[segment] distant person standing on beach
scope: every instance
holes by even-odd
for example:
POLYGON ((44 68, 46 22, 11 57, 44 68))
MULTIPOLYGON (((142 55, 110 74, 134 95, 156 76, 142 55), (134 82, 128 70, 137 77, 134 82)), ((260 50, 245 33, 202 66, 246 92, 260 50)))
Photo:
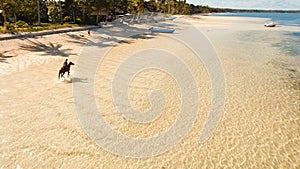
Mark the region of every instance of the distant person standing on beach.
POLYGON ((90 35, 90 30, 88 30, 88 35, 90 35))

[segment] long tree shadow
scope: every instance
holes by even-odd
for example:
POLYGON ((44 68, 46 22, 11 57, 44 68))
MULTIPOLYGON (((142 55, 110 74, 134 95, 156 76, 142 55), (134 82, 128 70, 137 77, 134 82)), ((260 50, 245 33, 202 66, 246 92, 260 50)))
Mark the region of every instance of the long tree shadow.
POLYGON ((67 40, 68 42, 78 44, 83 45, 87 42, 87 38, 86 38, 82 35, 70 34, 66 33, 65 36, 70 39, 72 40, 67 40))
POLYGON ((74 55, 71 53, 67 53, 72 49, 59 49, 63 46, 60 44, 58 44, 56 45, 50 42, 49 45, 43 44, 45 43, 30 41, 32 40, 26 39, 32 44, 26 45, 19 46, 23 49, 26 50, 33 52, 43 52, 42 56, 43 55, 47 55, 58 56, 68 57, 70 55, 74 55))
MULTIPOLYGON (((8 58, 12 58, 14 56, 6 56, 2 53, 0 53, 0 62, 4 63, 8 63, 7 60, 8 58)), ((5 52, 4 51, 4 53, 5 53, 5 52)))
POLYGON ((156 34, 152 34, 150 35, 145 33, 148 32, 149 32, 149 30, 126 25, 124 24, 123 23, 121 27, 119 24, 119 30, 112 30, 108 28, 106 30, 102 30, 100 34, 96 37, 97 41, 94 41, 88 40, 87 46, 110 47, 109 46, 115 47, 119 44, 125 43, 128 44, 134 43, 135 42, 131 40, 144 39, 150 39, 155 38, 156 34), (109 36, 106 38, 100 37, 102 36, 100 35, 104 35, 109 36))

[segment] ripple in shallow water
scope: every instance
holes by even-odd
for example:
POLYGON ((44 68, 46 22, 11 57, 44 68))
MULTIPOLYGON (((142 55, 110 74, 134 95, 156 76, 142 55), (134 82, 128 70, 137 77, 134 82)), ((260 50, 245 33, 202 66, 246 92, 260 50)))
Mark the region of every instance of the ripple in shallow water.
POLYGON ((292 56, 295 56, 300 57, 300 32, 294 32, 292 33, 286 33, 282 38, 280 42, 274 44, 275 47, 278 47, 283 51, 288 54, 292 56))

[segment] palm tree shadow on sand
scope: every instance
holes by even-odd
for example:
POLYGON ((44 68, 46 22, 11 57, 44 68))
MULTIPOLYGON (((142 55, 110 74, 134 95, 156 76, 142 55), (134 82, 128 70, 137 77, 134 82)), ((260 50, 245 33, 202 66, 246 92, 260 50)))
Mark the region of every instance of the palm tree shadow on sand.
POLYGON ((12 58, 14 56, 6 56, 2 53, 0 53, 0 62, 4 63, 8 63, 7 60, 8 58, 12 58))
POLYGON ((70 34, 66 33, 64 36, 70 40, 67 40, 68 42, 77 44, 81 45, 85 45, 87 41, 87 38, 85 37, 83 37, 79 35, 74 34, 70 34))
POLYGON ((47 45, 43 43, 37 41, 37 42, 28 39, 26 40, 30 42, 30 44, 26 45, 19 46, 24 50, 27 50, 33 52, 43 52, 43 54, 41 55, 47 56, 45 55, 58 56, 68 57, 70 55, 75 55, 73 54, 68 52, 73 49, 61 49, 62 45, 60 44, 56 44, 56 45, 50 42, 49 45, 47 45))

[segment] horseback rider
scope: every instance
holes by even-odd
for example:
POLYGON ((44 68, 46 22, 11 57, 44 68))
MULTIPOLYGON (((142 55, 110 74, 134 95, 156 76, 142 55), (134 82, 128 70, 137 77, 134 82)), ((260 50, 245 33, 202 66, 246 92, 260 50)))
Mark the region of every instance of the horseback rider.
POLYGON ((67 58, 63 64, 63 67, 66 71, 68 68, 67 67, 68 63, 68 59, 67 58))
POLYGON ((72 65, 76 65, 74 63, 70 61, 68 64, 68 60, 67 58, 63 64, 63 67, 59 70, 58 79, 62 78, 67 71, 68 74, 68 78, 70 74, 70 68, 72 65))

